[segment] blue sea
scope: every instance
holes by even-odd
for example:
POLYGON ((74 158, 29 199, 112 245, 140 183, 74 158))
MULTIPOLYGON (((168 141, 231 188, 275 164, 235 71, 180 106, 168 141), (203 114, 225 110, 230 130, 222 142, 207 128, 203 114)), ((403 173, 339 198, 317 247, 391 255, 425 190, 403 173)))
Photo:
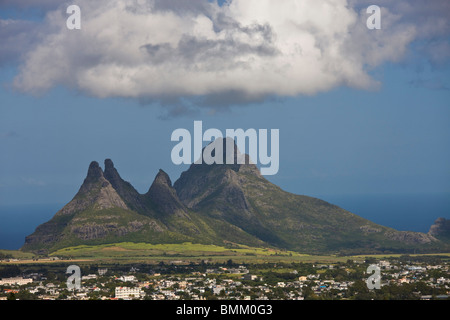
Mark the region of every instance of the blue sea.
MULTIPOLYGON (((430 227, 438 217, 450 218, 450 194, 416 194, 412 195, 328 195, 314 196, 329 202, 376 223, 404 231, 411 231, 428 232, 430 227)), ((64 204, 40 204, 38 205, 0 205, 0 249, 7 249, 12 250, 19 249, 24 243, 25 237, 33 232, 38 225, 48 221, 64 204)))
POLYGON ((51 219, 57 211, 63 207, 63 204, 39 204, 33 205, 29 204, 25 205, 0 205, 0 249, 16 250, 23 246, 25 237, 33 233, 37 226, 51 219))
POLYGON ((351 212, 376 223, 402 231, 414 231, 427 233, 430 227, 438 217, 442 217, 450 219, 450 193, 436 193, 434 194, 406 194, 360 195, 327 195, 319 196, 319 198, 336 205, 351 212))

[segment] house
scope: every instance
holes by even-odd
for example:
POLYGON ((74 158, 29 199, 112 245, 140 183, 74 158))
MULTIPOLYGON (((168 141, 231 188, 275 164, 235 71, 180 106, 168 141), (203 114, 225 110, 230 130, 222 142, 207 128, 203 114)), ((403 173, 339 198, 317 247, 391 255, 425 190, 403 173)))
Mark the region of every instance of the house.
POLYGON ((99 268, 98 270, 98 274, 101 276, 105 275, 107 273, 108 269, 106 268, 99 268))
POLYGON ((258 276, 249 274, 248 273, 244 275, 242 279, 245 280, 251 280, 253 281, 258 279, 258 276))
POLYGON ((137 281, 136 277, 134 275, 124 276, 126 275, 122 276, 117 280, 119 280, 125 282, 133 282, 137 281))
POLYGON ((400 283, 410 283, 410 280, 405 277, 402 278, 397 281, 400 283))
POLYGON ((441 278, 436 279, 437 283, 440 284, 444 284, 448 282, 450 282, 449 280, 443 277, 439 277, 441 278))
POLYGON ((221 291, 226 289, 225 288, 225 287, 218 285, 220 286, 213 287, 213 293, 216 295, 220 294, 221 291))
POLYGON ((133 298, 140 298, 140 297, 145 295, 144 290, 143 292, 140 288, 120 287, 116 287, 115 290, 115 298, 127 300, 133 298))
POLYGON ((78 294, 77 292, 76 297, 83 299, 86 299, 87 297, 87 293, 83 292, 79 293, 78 294))

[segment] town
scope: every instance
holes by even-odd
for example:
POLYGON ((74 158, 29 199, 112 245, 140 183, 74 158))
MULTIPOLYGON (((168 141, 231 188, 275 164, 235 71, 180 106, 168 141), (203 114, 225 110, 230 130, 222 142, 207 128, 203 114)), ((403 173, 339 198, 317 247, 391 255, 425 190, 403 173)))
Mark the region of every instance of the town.
POLYGON ((81 273, 81 285, 79 289, 69 290, 67 286, 67 265, 57 262, 42 264, 37 263, 21 265, 17 260, 3 260, 0 264, 0 300, 311 300, 315 299, 324 300, 435 300, 450 299, 450 274, 448 257, 426 256, 405 256, 379 259, 371 258, 326 264, 322 263, 283 263, 237 264, 230 260, 222 264, 205 261, 198 263, 189 263, 181 261, 160 262, 156 264, 121 265, 116 263, 107 265, 80 265, 81 273), (366 271, 369 265, 375 265, 379 267, 381 278, 381 285, 379 289, 369 289, 366 280, 370 276, 366 271))

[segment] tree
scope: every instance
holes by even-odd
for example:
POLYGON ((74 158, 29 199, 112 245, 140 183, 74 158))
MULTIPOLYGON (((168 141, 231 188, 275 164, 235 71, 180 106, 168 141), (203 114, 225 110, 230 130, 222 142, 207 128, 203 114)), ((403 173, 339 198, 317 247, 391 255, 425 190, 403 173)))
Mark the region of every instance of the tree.
POLYGON ((61 292, 63 293, 60 293, 58 297, 55 299, 60 300, 66 300, 68 296, 67 295, 65 292, 61 292))
POLYGON ((190 300, 191 298, 192 297, 188 294, 190 293, 184 292, 177 292, 177 294, 180 298, 180 300, 190 300))
POLYGON ((313 300, 318 298, 316 294, 314 292, 310 286, 304 286, 302 290, 302 294, 305 300, 313 300))
POLYGON ((15 296, 14 292, 10 292, 7 297, 7 300, 16 300, 16 296, 15 296))
POLYGON ((31 293, 27 290, 21 290, 18 294, 17 292, 16 298, 20 300, 37 300, 37 297, 33 294, 31 293))
POLYGON ((0 269, 0 278, 4 278, 17 276, 17 275, 22 273, 19 267, 15 265, 5 265, 7 266, 2 266, 0 269))
POLYGON ((349 292, 350 296, 354 296, 355 299, 362 300, 369 300, 372 298, 372 294, 370 293, 366 283, 362 280, 358 280, 354 282, 354 284, 349 288, 349 292))

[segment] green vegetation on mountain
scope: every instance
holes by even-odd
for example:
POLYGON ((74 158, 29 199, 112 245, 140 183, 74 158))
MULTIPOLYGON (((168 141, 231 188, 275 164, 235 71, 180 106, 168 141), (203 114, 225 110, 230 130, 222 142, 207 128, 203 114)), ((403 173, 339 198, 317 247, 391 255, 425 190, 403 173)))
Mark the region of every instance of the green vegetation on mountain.
POLYGON ((443 220, 427 234, 415 232, 399 231, 376 224, 320 199, 288 193, 264 178, 245 154, 246 164, 222 165, 193 164, 173 185, 166 173, 161 169, 147 193, 139 194, 132 185, 121 178, 110 159, 106 159, 104 173, 96 161, 90 164, 87 176, 75 197, 49 221, 37 227, 34 233, 27 237, 22 250, 45 253, 53 252, 69 247, 84 245, 101 245, 122 242, 157 244, 173 244, 190 243, 221 246, 232 243, 254 247, 275 248, 313 254, 352 254, 449 252, 447 221, 443 220))

